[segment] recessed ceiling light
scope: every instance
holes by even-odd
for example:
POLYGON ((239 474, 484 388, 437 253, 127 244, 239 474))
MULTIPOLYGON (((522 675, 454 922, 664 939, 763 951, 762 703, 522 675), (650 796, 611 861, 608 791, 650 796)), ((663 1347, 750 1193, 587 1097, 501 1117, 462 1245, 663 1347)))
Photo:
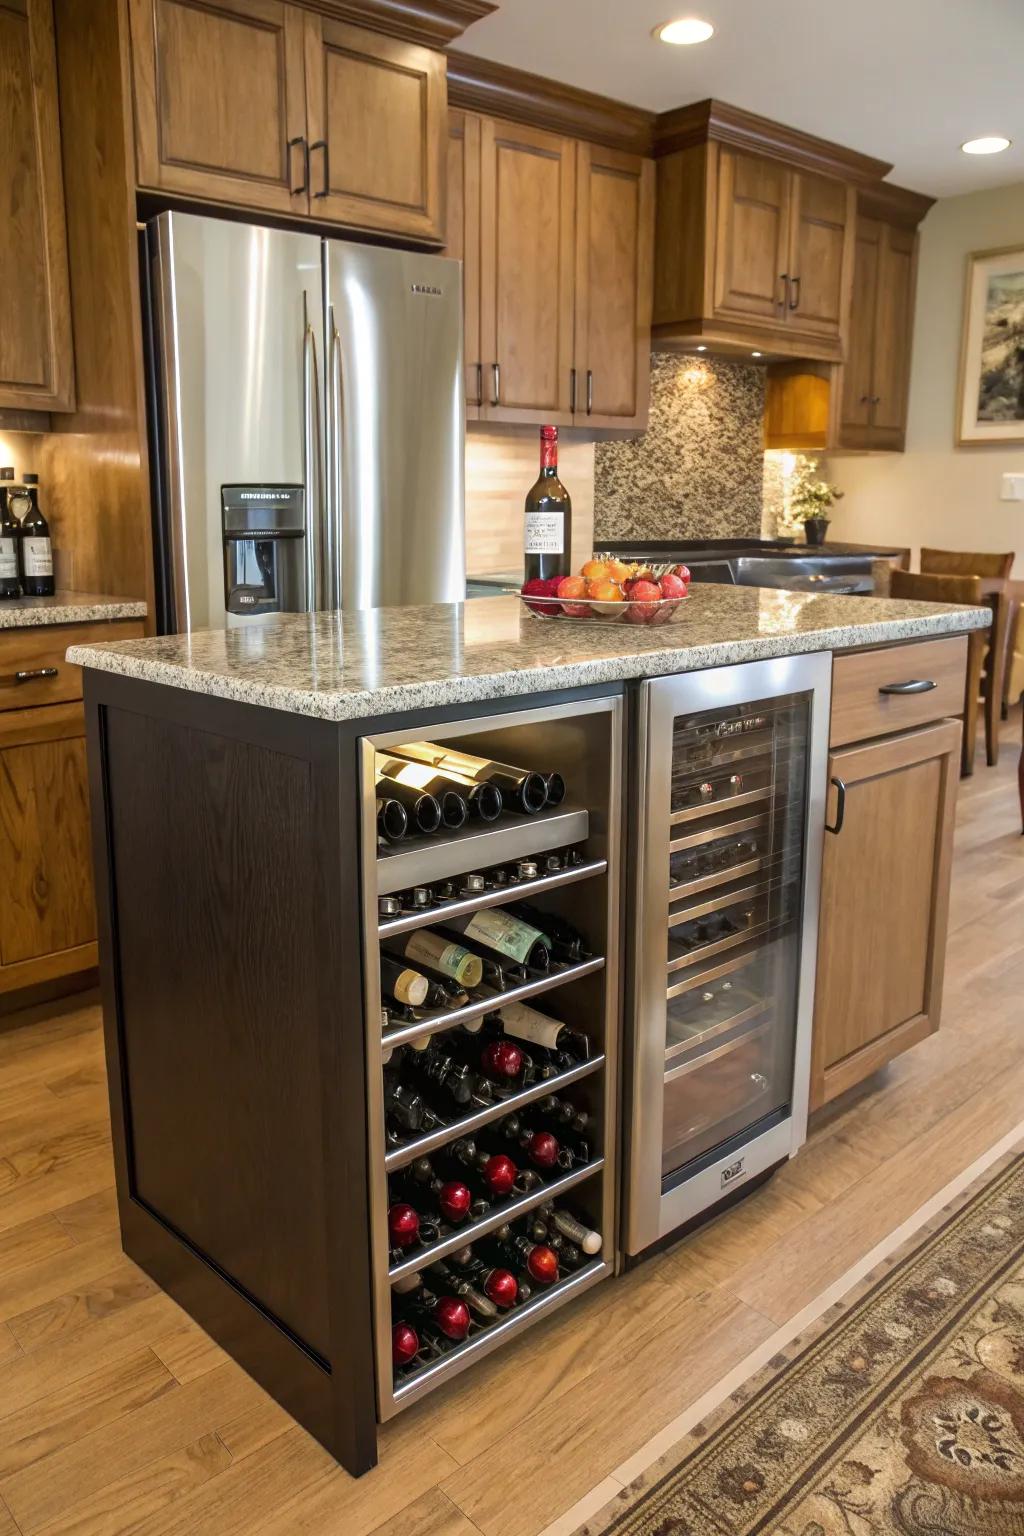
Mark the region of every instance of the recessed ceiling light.
POLYGON ((961 148, 964 153, 974 155, 983 155, 999 153, 1010 147, 1011 139, 1001 136, 985 136, 970 140, 962 144, 961 148))
POLYGON ((663 42, 675 45, 690 45, 708 40, 714 34, 714 28, 710 23, 694 17, 688 17, 663 24, 655 28, 653 35, 663 42))

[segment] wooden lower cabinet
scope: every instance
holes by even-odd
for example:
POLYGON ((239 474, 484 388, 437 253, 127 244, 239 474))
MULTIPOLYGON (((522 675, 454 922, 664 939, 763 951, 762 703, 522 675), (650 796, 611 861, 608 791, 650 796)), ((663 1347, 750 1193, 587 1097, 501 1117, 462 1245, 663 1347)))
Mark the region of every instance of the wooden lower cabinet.
POLYGON ((0 888, 4 892, 0 922, 0 994, 88 969, 97 964, 96 921, 93 897, 84 719, 80 702, 14 710, 0 714, 0 888))
POLYGON ((945 721, 834 751, 829 758, 829 809, 823 862, 810 1107, 820 1107, 938 1028, 946 935, 956 787, 959 773, 960 723, 945 721))

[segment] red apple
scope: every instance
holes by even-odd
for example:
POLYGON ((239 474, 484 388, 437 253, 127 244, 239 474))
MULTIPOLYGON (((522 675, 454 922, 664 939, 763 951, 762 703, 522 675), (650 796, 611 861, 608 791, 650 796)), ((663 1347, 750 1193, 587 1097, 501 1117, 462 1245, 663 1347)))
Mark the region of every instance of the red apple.
POLYGON ((674 572, 670 571, 661 577, 659 584, 662 597, 669 599, 678 599, 686 596, 687 590, 686 582, 674 572))
POLYGON ((691 579, 691 573, 688 567, 684 564, 678 564, 672 568, 674 574, 688 584, 691 579))
POLYGON ((414 1359, 420 1348, 420 1341, 415 1329, 407 1323, 401 1322, 393 1326, 392 1339, 392 1349, 393 1363, 399 1366, 406 1365, 414 1359))

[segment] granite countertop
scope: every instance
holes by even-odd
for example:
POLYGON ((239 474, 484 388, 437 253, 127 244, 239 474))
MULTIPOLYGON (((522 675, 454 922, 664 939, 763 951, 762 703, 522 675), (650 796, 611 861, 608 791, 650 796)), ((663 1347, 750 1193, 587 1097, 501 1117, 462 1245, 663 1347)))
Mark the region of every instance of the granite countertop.
POLYGON ((24 627, 145 618, 148 610, 145 601, 74 591, 59 590, 51 597, 22 597, 0 601, 0 629, 11 629, 24 627))
POLYGON ((288 712, 332 720, 369 718, 408 709, 532 694, 548 690, 702 669, 736 662, 949 634, 989 625, 990 609, 894 600, 737 588, 709 583, 693 587, 673 623, 653 628, 540 619, 525 612, 516 597, 481 598, 463 604, 277 616, 230 629, 70 647, 68 661, 116 674, 288 712))

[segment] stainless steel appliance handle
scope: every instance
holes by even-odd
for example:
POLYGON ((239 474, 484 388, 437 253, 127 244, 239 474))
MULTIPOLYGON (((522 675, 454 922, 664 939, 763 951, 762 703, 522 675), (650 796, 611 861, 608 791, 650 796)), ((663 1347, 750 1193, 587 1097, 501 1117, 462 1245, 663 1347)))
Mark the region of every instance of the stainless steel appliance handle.
POLYGON ((343 383, 341 361, 341 338, 335 321, 334 306, 328 308, 328 483, 324 576, 326 592, 325 607, 340 609, 342 605, 342 571, 344 556, 342 537, 342 489, 343 383))
POLYGON ((303 292, 303 436, 305 492, 305 562, 306 596, 305 611, 312 612, 318 608, 318 555, 320 520, 319 421, 315 334, 309 320, 307 295, 303 292))
POLYGON ((923 694, 936 688, 937 684, 934 680, 920 679, 913 679, 905 681, 890 683, 879 686, 879 693, 885 695, 906 695, 923 694))
POLYGON ((575 415, 576 409, 577 377, 577 371, 575 367, 570 368, 570 412, 575 415))
POLYGON ((587 373, 587 399, 586 410, 588 415, 592 413, 593 407, 593 374, 592 370, 588 368, 587 373))
POLYGON ((492 394, 491 405, 497 407, 500 403, 500 366, 497 361, 492 364, 492 394))
POLYGON ((836 819, 834 824, 825 823, 825 830, 837 836, 841 831, 844 823, 847 787, 844 781, 837 777, 832 777, 829 782, 836 787, 837 793, 836 819))
POLYGON ((482 407, 484 403, 483 392, 483 366, 481 362, 477 362, 475 366, 476 370, 477 388, 476 392, 477 396, 476 403, 477 408, 482 407))

